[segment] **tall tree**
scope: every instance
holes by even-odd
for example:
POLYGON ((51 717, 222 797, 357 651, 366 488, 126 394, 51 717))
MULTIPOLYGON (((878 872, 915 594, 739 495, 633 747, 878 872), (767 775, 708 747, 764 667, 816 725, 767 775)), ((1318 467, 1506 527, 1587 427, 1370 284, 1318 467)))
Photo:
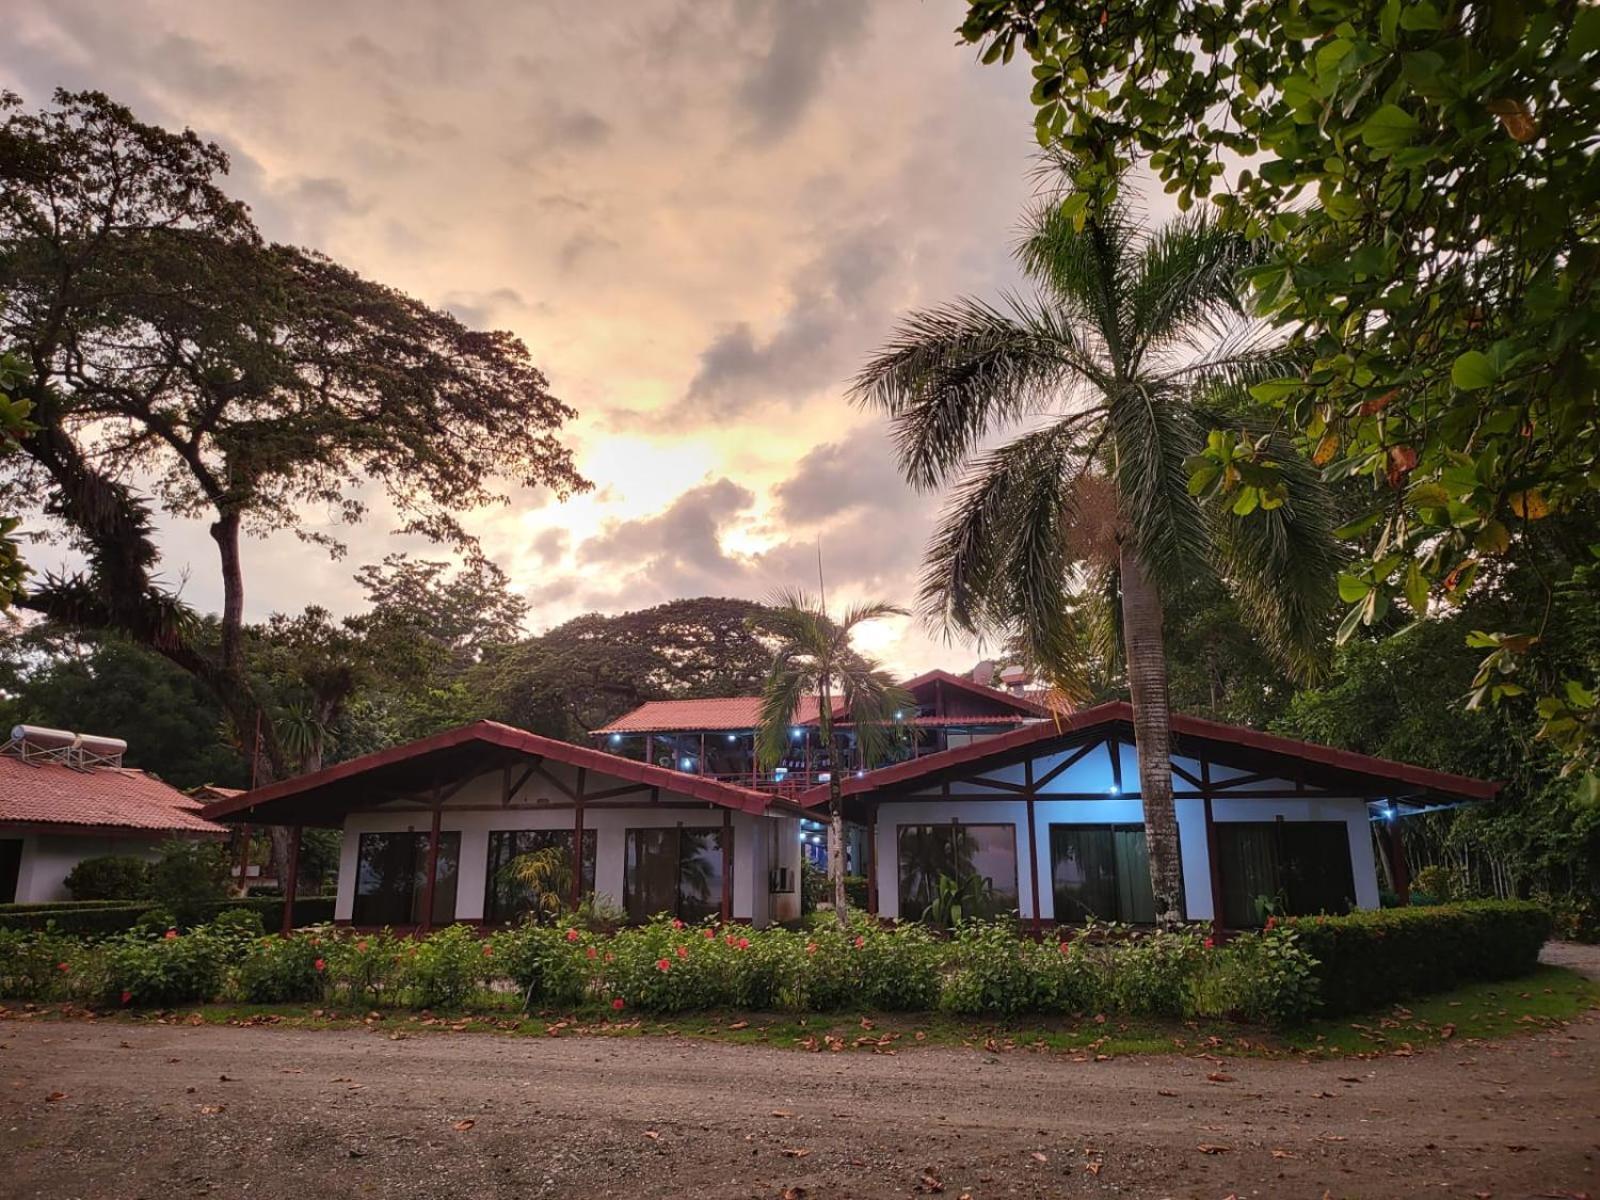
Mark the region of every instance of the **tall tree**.
POLYGON ((587 487, 555 433, 574 412, 553 397, 522 343, 508 333, 469 331, 451 316, 310 252, 263 241, 244 206, 222 190, 228 159, 217 146, 144 123, 100 93, 56 93, 53 107, 31 114, 9 93, 0 104, 0 340, 15 347, 27 370, 16 394, 30 403, 34 429, 4 466, 12 497, 36 497, 44 514, 64 524, 90 564, 83 574, 44 578, 24 603, 70 628, 120 631, 203 680, 219 699, 241 741, 260 733, 265 772, 279 775, 291 765, 272 712, 260 700, 246 657, 243 536, 284 530, 340 553, 337 541, 304 525, 301 513, 314 506, 360 522, 376 487, 400 515, 403 529, 472 550, 458 514, 505 497, 496 480, 566 494, 587 487), (224 599, 215 645, 197 639, 194 620, 160 575, 154 511, 209 518, 224 599))
POLYGON ((836 916, 841 927, 847 925, 842 800, 842 747, 837 739, 834 709, 837 701, 855 729, 857 749, 864 767, 884 760, 895 741, 895 711, 914 706, 914 699, 872 660, 852 649, 852 634, 866 622, 907 613, 901 608, 884 602, 867 602, 850 607, 835 621, 820 603, 802 591, 779 592, 769 608, 750 621, 778 641, 763 691, 759 723, 755 739, 756 758, 764 770, 781 762, 790 743, 791 729, 805 699, 817 698, 819 735, 829 759, 829 872, 836 916))
POLYGON ((1119 204, 1091 216, 1083 194, 1069 191, 1044 202, 1029 220, 1017 253, 1039 294, 995 306, 970 298, 908 316, 887 348, 859 375, 854 395, 891 417, 902 472, 912 485, 931 490, 956 481, 953 499, 929 550, 921 598, 930 615, 969 634, 1016 635, 1027 656, 1070 682, 1096 632, 1083 616, 1085 594, 1115 598, 1110 642, 1119 641, 1131 702, 1157 917, 1165 925, 1181 919, 1181 869, 1172 799, 1168 681, 1163 622, 1164 603, 1208 566, 1220 573, 1265 642, 1297 669, 1310 669, 1324 640, 1335 569, 1323 499, 1308 476, 1292 498, 1260 478, 1240 494, 1251 499, 1247 519, 1230 523, 1208 514, 1190 493, 1188 462, 1206 449, 1234 471, 1249 470, 1223 438, 1206 439, 1202 398, 1275 369, 1276 354, 1240 325, 1239 270, 1252 261, 1252 245, 1196 215, 1149 233, 1119 204), (988 440, 1020 426, 1024 430, 992 450, 988 440))
MULTIPOLYGON (((1258 398, 1278 407, 1319 465, 1368 482, 1368 515, 1347 529, 1365 552, 1340 589, 1350 608, 1340 638, 1379 624, 1397 600, 1421 618, 1441 600, 1456 606, 1529 525, 1578 505, 1600 485, 1600 170, 1600 7, 1568 0, 1352 0, 1310 5, 1177 0, 1077 4, 1064 0, 972 0, 961 33, 991 62, 1027 55, 1040 142, 1080 156, 1076 181, 1094 197, 1110 193, 1130 163, 1142 159, 1183 206, 1208 198, 1237 230, 1270 238, 1271 251, 1252 273, 1253 301, 1305 348, 1301 369, 1259 383, 1258 398)), ((1600 769, 1600 690, 1593 674, 1575 676, 1540 701, 1544 732, 1579 765, 1600 769)), ((1560 635, 1554 623, 1540 617, 1525 628, 1482 632, 1487 697, 1518 695, 1539 672, 1536 661, 1509 678, 1538 640, 1560 635)))

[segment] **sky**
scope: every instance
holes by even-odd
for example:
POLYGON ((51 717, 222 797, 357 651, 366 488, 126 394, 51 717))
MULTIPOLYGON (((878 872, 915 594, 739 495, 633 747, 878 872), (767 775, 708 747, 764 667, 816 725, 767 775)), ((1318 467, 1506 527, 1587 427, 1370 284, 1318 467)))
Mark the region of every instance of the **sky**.
MULTIPOLYGON (((268 5, 235 0, 12 0, 0 53, 0 82, 40 105, 55 86, 102 89, 152 123, 191 127, 231 153, 231 184, 270 239, 308 246, 480 326, 509 329, 525 340, 556 394, 581 413, 562 433, 595 490, 563 503, 537 492, 471 515, 466 523, 531 604, 530 633, 587 611, 617 612, 704 593, 763 599, 781 586, 815 586, 820 543, 830 605, 868 597, 912 605, 923 546, 942 502, 900 483, 882 421, 847 402, 848 380, 906 311, 968 294, 990 297, 1018 283, 1009 248, 1032 189, 1033 143, 1026 66, 982 68, 952 33, 965 7, 957 0, 632 0, 620 4, 285 0, 268 5)), ((287 536, 247 546, 247 605, 252 618, 317 603, 342 614, 364 606, 354 569, 397 549, 438 557, 425 543, 394 537, 379 508, 364 527, 334 530, 351 546, 343 561, 287 536)), ((906 619, 868 629, 859 643, 902 671, 969 667, 980 654, 906 619)), ((162 573, 198 608, 215 609, 221 596, 212 544, 199 523, 166 522, 162 573)), ((35 565, 58 566, 63 550, 38 547, 35 565)))

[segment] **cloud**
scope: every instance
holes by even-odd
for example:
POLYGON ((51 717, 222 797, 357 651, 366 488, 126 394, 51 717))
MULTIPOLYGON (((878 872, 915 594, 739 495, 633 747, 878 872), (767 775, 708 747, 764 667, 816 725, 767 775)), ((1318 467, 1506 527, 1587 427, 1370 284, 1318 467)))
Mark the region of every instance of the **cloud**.
POLYGON ((776 15, 769 44, 744 77, 738 89, 738 98, 754 121, 750 139, 763 142, 784 136, 796 125, 821 88, 827 69, 841 51, 859 36, 867 12, 865 4, 839 3, 835 0, 787 0, 768 10, 776 15))
POLYGON ((794 474, 774 487, 779 519, 798 524, 815 524, 862 507, 886 515, 928 508, 929 500, 916 496, 902 480, 896 468, 891 447, 882 427, 876 425, 852 432, 846 441, 816 446, 801 459, 794 474))
POLYGON ((733 568, 734 560, 724 552, 720 540, 721 530, 755 503, 753 492, 724 477, 684 492, 666 511, 651 517, 609 523, 600 534, 579 546, 578 559, 581 564, 637 565, 642 572, 658 578, 664 575, 685 579, 720 576, 733 568))

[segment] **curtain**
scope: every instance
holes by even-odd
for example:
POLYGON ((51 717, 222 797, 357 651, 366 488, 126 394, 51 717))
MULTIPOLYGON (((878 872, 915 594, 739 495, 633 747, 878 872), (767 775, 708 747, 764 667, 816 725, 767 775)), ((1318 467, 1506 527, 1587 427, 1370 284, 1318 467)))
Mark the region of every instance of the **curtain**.
POLYGON ((1092 919, 1140 924, 1154 924, 1155 910, 1145 832, 1142 826, 1051 825, 1050 844, 1055 920, 1065 923, 1079 923, 1092 919))
POLYGON ((1224 822, 1215 825, 1223 898, 1223 923, 1231 928, 1252 928, 1264 923, 1264 902, 1284 903, 1275 824, 1224 822))
MULTIPOLYGON (((354 924, 371 926, 420 924, 425 888, 430 835, 426 833, 396 833, 361 833, 358 844, 357 886, 352 916, 354 924)), ((444 925, 455 919, 460 839, 459 832, 440 832, 432 923, 444 925)))
MULTIPOLYGON (((509 876, 508 867, 516 857, 553 848, 559 848, 565 855, 566 869, 570 871, 572 830, 515 830, 490 832, 484 910, 486 922, 508 922, 533 909, 535 899, 532 890, 509 876)), ((597 838, 595 829, 585 829, 583 838, 582 891, 586 896, 594 891, 597 838)))
POLYGON ((624 908, 629 920, 639 924, 664 911, 690 923, 720 914, 723 879, 723 829, 719 827, 693 828, 669 828, 627 830, 624 889, 624 908))

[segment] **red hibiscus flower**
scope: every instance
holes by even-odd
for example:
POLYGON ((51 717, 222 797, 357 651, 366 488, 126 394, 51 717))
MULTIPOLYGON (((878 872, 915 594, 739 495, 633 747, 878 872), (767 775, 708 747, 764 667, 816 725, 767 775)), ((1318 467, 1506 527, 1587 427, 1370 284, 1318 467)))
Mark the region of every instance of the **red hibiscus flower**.
POLYGON ((676 953, 678 958, 683 959, 688 956, 688 951, 687 947, 683 945, 676 946, 676 953))
POLYGON ((597 957, 598 953, 595 947, 591 946, 587 948, 586 953, 588 959, 592 960, 597 957))
POLYGON ((369 945, 365 938, 357 942, 356 947, 359 952, 363 953, 367 952, 369 945))
POLYGON ((854 943, 855 947, 859 949, 864 947, 866 945, 864 936, 859 935, 855 938, 854 943))
POLYGON ((174 928, 170 928, 165 931, 164 938, 166 940, 174 940, 179 936, 178 931, 174 928))
POLYGON ((805 949, 808 955, 814 954, 817 950, 817 944, 814 942, 808 942, 805 949))
POLYGON ((1213 937, 1208 936, 1204 939, 1203 944, 1206 949, 1213 949, 1215 944, 1213 937))
POLYGON ((715 932, 712 928, 707 928, 703 931, 704 937, 708 940, 713 940, 715 937, 715 932))
POLYGON ((724 937, 725 944, 731 947, 736 944, 736 939, 733 935, 729 934, 724 937))
POLYGON ((1059 952, 1064 956, 1070 955, 1070 944, 1064 941, 1059 944, 1059 952))
POLYGON ((575 928, 569 928, 566 932, 566 940, 569 942, 575 942, 579 940, 580 934, 575 928))
POLYGON ((621 1011, 624 1007, 624 1000, 619 997, 613 999, 611 1006, 615 1010, 621 1011))
POLYGON ((739 937, 737 944, 739 950, 747 950, 750 944, 749 939, 745 937, 739 937))
POLYGON ((663 973, 669 971, 671 965, 669 960, 665 958, 657 959, 656 968, 663 973))
POLYGON ((321 972, 325 970, 325 959, 319 958, 314 961, 314 968, 317 972, 321 972))
POLYGON ((130 990, 124 989, 120 994, 120 1000, 123 1005, 127 1005, 132 1000, 132 994, 130 990))
POLYGON ((69 973, 71 969, 69 964, 66 962, 59 962, 57 965, 59 971, 63 973, 69 973))
POLYGON ((673 918, 672 925, 675 930, 680 930, 684 928, 684 923, 681 919, 673 918))
POLYGON ((491 945, 485 944, 483 948, 483 957, 491 957, 493 952, 491 945))
POLYGON ((1265 925, 1265 929, 1272 930, 1277 927, 1277 917, 1274 915, 1267 918, 1265 925))

